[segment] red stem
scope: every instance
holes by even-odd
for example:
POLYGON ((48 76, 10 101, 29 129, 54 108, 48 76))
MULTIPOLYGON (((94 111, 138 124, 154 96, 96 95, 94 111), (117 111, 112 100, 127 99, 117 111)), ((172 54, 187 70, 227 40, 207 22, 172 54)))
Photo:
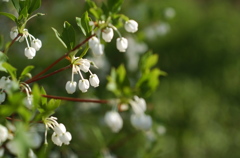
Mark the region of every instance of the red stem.
POLYGON ((82 99, 67 97, 53 96, 51 95, 42 95, 42 97, 50 98, 53 99, 57 99, 70 101, 79 102, 85 102, 98 103, 105 104, 109 102, 106 100, 98 100, 86 99, 82 99))
POLYGON ((63 59, 69 55, 69 53, 70 53, 76 50, 82 46, 84 44, 91 38, 96 35, 94 34, 90 36, 83 41, 79 44, 76 46, 71 50, 61 57, 54 62, 42 71, 33 77, 31 77, 33 78, 29 80, 26 82, 30 82, 29 83, 33 81, 31 80, 34 80, 46 72, 59 62, 63 59))
POLYGON ((8 49, 4 49, 2 53, 6 53, 4 52, 9 49, 18 38, 24 34, 19 33, 11 42, 7 48, 8 49))
POLYGON ((60 72, 65 70, 71 67, 73 65, 69 65, 65 67, 64 67, 53 72, 38 78, 34 79, 27 80, 25 83, 29 84, 30 83, 43 79, 53 75, 60 72))

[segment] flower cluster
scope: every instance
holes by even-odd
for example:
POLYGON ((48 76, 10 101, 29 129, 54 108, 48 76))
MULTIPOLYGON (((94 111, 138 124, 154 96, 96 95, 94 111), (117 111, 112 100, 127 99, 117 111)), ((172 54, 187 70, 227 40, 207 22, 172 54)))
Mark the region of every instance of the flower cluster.
MULTIPOLYGON (((99 21, 97 25, 101 26, 102 25, 108 25, 101 30, 102 34, 102 39, 106 42, 111 42, 112 39, 114 35, 114 31, 116 31, 118 33, 119 37, 116 41, 116 45, 117 49, 121 52, 125 52, 128 47, 128 41, 126 38, 122 37, 120 33, 116 27, 111 24, 106 24, 105 21, 99 21)), ((99 38, 94 36, 89 41, 89 46, 94 54, 97 55, 102 55, 103 53, 104 47, 103 43, 102 45, 99 38)), ((126 20, 124 27, 127 32, 134 33, 138 30, 138 23, 134 20, 128 20, 127 22, 126 20)), ((95 25, 94 23, 91 24, 95 25)))
MULTIPOLYGON (((152 125, 152 121, 151 116, 145 114, 146 108, 146 103, 144 99, 137 96, 134 96, 134 100, 130 100, 129 103, 131 106, 133 110, 133 114, 132 114, 130 119, 131 123, 136 129, 143 130, 148 130, 150 129, 152 125)), ((117 111, 110 111, 106 113, 104 119, 105 122, 110 128, 114 133, 119 132, 123 125, 123 121, 120 115, 117 111)))
MULTIPOLYGON (((71 141, 72 137, 70 132, 66 131, 66 127, 61 123, 60 124, 56 121, 57 119, 58 118, 54 117, 50 116, 52 117, 46 118, 44 122, 46 126, 46 129, 51 128, 53 129, 54 133, 53 133, 51 138, 54 144, 56 144, 58 146, 62 146, 62 144, 69 145, 70 141, 71 141)), ((48 134, 45 134, 45 138, 46 136, 48 134)))
MULTIPOLYGON (((39 51, 42 46, 42 44, 41 40, 37 39, 32 35, 29 33, 27 29, 23 29, 23 31, 22 35, 17 38, 16 41, 22 42, 25 38, 25 40, 27 44, 27 46, 24 51, 25 52, 25 56, 29 59, 33 59, 34 56, 35 58, 36 52, 37 51, 39 51), (30 39, 30 43, 29 45, 29 41, 30 39)), ((17 28, 18 27, 13 27, 10 32, 10 36, 12 40, 16 38, 19 34, 19 32, 17 28)))
POLYGON ((74 81, 74 74, 79 74, 81 79, 79 80, 78 85, 79 89, 84 93, 85 91, 86 93, 90 86, 90 85, 94 87, 98 87, 100 82, 98 76, 90 71, 91 62, 89 60, 81 58, 75 57, 74 56, 72 67, 72 72, 71 81, 68 81, 65 86, 67 93, 71 94, 75 92, 76 91, 77 83, 78 82, 74 81), (81 71, 86 72, 84 73, 89 72, 90 74, 89 80, 85 79, 84 78, 81 72, 81 71))

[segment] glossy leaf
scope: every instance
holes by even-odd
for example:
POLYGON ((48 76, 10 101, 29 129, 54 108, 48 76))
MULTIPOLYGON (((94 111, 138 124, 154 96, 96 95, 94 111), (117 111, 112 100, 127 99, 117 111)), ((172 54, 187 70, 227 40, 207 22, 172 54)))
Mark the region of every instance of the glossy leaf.
POLYGON ((68 50, 70 50, 74 48, 75 44, 75 33, 74 29, 71 24, 66 21, 64 23, 64 28, 61 36, 60 36, 62 40, 63 40, 66 45, 68 50))
POLYGON ((19 78, 19 80, 24 79, 22 78, 27 77, 31 78, 31 74, 29 72, 35 67, 31 65, 30 65, 26 67, 25 67, 21 74, 19 78))
POLYGON ((16 22, 17 18, 12 14, 4 12, 0 12, 0 15, 3 15, 7 17, 15 22, 16 22))
POLYGON ((89 36, 91 33, 91 27, 89 23, 90 22, 88 14, 88 12, 85 12, 81 18, 77 17, 76 18, 77 25, 79 26, 85 36, 89 36))
POLYGON ((62 40, 61 36, 56 29, 52 27, 53 32, 54 30, 55 35, 60 42, 62 43, 65 48, 67 48, 67 46, 63 40, 62 40))

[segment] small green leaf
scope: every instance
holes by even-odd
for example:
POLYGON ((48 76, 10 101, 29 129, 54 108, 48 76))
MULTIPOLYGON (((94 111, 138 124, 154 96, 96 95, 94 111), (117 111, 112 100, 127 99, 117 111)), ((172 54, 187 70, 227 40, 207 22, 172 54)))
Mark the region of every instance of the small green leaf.
POLYGON ((14 6, 18 13, 21 9, 21 8, 19 4, 19 0, 12 0, 12 2, 14 6))
POLYGON ((123 0, 108 0, 107 3, 109 8, 112 13, 116 13, 120 11, 121 9, 121 5, 122 7, 123 0))
POLYGON ((61 102, 61 100, 55 99, 51 99, 48 103, 46 107, 47 110, 50 111, 55 111, 56 108, 58 108, 61 102))
POLYGON ((61 36, 56 29, 52 27, 53 32, 54 31, 57 38, 63 45, 66 49, 67 47, 67 46, 61 38, 60 36, 61 36))
POLYGON ((28 10, 29 15, 30 14, 34 11, 38 9, 41 5, 41 0, 32 0, 30 8, 28 10))
POLYGON ((99 20, 101 17, 103 13, 103 11, 99 8, 90 8, 89 11, 96 19, 97 20, 99 20))
POLYGON ((89 23, 90 22, 88 14, 88 12, 85 12, 82 16, 81 18, 77 17, 76 18, 77 25, 79 26, 85 36, 87 36, 91 35, 91 27, 89 23))
POLYGON ((13 81, 14 79, 16 82, 16 71, 17 69, 13 67, 13 66, 6 62, 2 63, 2 66, 7 70, 10 75, 13 81))
POLYGON ((91 0, 86 0, 86 2, 88 5, 88 9, 93 8, 97 8, 97 5, 95 4, 96 3, 91 0))
POLYGON ((0 50, 0 62, 6 62, 8 59, 7 55, 6 55, 2 52, 0 50))
MULTIPOLYGON (((46 105, 47 103, 47 98, 43 97, 41 97, 41 101, 42 105, 46 105)), ((41 90, 40 90, 42 95, 46 95, 47 94, 44 88, 42 87, 41 86, 41 90)))
POLYGON ((35 67, 31 65, 30 65, 26 67, 25 67, 21 74, 19 78, 19 80, 24 79, 22 78, 27 77, 31 78, 31 74, 29 72, 35 67))
POLYGON ((71 24, 66 21, 64 23, 64 28, 62 33, 61 38, 64 42, 66 45, 68 49, 68 50, 72 50, 74 48, 75 44, 75 33, 74 29, 71 24))
POLYGON ((0 15, 3 15, 9 18, 15 22, 17 21, 17 17, 16 17, 12 14, 4 12, 0 12, 0 15))
POLYGON ((142 71, 144 71, 151 68, 157 64, 158 60, 158 55, 156 54, 152 54, 152 52, 150 51, 146 53, 142 56, 142 57, 139 64, 141 68, 142 71))

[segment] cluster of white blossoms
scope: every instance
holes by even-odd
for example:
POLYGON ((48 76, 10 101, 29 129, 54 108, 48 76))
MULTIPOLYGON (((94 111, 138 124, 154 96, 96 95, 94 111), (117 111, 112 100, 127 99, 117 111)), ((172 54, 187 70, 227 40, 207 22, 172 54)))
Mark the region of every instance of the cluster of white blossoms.
POLYGON ((84 93, 85 91, 86 93, 90 86, 90 85, 94 87, 98 87, 100 82, 100 81, 97 75, 92 73, 90 70, 91 63, 89 60, 81 58, 75 57, 74 56, 72 67, 72 72, 71 81, 68 81, 65 86, 67 93, 72 94, 76 91, 77 83, 78 82, 74 81, 74 74, 78 74, 80 75, 80 79, 78 83, 78 86, 80 90, 84 93), (86 73, 88 72, 90 73, 89 80, 84 78, 81 72, 82 71, 86 73))
POLYGON ((5 101, 6 97, 6 91, 8 91, 11 87, 11 80, 7 77, 3 76, 2 78, 1 76, 0 83, 0 104, 1 104, 5 101))
MULTIPOLYGON (((61 123, 59 124, 56 120, 58 119, 55 117, 51 117, 53 116, 50 117, 46 119, 45 118, 44 124, 45 122, 46 129, 51 128, 52 128, 54 132, 53 133, 51 138, 54 144, 58 146, 62 146, 62 144, 69 145, 70 141, 71 141, 72 137, 70 132, 66 131, 66 127, 61 123)), ((47 136, 47 130, 45 134, 45 140, 47 136)), ((46 140, 45 141, 46 143, 46 140)))
MULTIPOLYGON (((116 31, 118 33, 119 37, 116 41, 116 45, 117 49, 121 52, 125 52, 128 47, 128 41, 126 38, 122 37, 120 33, 119 32, 116 27, 111 24, 107 24, 109 25, 102 30, 101 29, 102 35, 102 39, 106 42, 111 42, 112 39, 114 35, 114 31, 116 31)), ((104 45, 102 44, 101 43, 99 38, 95 36, 89 40, 89 46, 94 54, 97 55, 102 55, 104 51, 104 45)), ((128 20, 127 22, 126 20, 124 27, 127 32, 134 33, 138 30, 138 23, 134 20, 128 20)), ((100 25, 105 23, 104 21, 100 21, 99 24, 100 25)))
MULTIPOLYGON (((152 120, 151 116, 145 114, 146 108, 146 103, 144 99, 137 96, 134 96, 134 100, 130 100, 129 102, 132 108, 133 112, 130 119, 131 123, 136 129, 143 130, 148 130, 151 128, 152 124, 152 120)), ((123 121, 119 113, 118 112, 113 110, 106 113, 104 119, 105 123, 110 127, 113 132, 119 132, 123 125, 123 121)))
MULTIPOLYGON (((34 56, 35 58, 36 52, 37 51, 39 51, 42 46, 42 44, 41 40, 37 39, 32 35, 29 33, 27 29, 24 29, 22 35, 15 40, 21 42, 25 40, 27 44, 27 46, 24 51, 25 55, 28 59, 33 59, 34 56), (30 43, 29 45, 29 41, 30 39, 30 43)), ((10 36, 12 40, 16 38, 19 34, 17 27, 13 27, 10 32, 10 36)))

